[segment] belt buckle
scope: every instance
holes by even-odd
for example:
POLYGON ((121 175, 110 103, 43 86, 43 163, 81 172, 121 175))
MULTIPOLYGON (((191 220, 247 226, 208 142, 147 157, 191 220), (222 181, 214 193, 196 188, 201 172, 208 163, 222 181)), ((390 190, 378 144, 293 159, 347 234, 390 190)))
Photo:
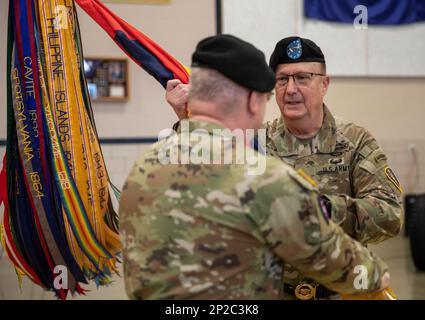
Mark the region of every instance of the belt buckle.
POLYGON ((297 285, 295 289, 295 295, 298 299, 303 300, 308 300, 315 299, 316 291, 316 286, 318 285, 314 285, 314 286, 308 283, 301 283, 297 285))

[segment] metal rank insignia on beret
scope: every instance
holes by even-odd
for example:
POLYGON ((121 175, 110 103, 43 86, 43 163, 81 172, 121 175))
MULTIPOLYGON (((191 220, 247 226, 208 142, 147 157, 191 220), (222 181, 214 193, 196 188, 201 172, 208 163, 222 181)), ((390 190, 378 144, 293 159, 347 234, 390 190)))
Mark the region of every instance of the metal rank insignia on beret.
POLYGON ((295 60, 300 58, 302 54, 302 46, 301 41, 300 39, 296 39, 294 40, 288 44, 287 49, 287 56, 291 59, 295 60))

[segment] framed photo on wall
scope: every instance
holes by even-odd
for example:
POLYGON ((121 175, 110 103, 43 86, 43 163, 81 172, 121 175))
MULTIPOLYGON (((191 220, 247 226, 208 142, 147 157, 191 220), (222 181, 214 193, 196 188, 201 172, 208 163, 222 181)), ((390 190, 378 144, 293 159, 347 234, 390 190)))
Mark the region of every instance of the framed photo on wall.
POLYGON ((111 58, 89 57, 84 57, 84 68, 89 94, 92 101, 96 102, 100 101, 105 102, 124 102, 128 100, 129 96, 129 92, 128 88, 129 84, 128 77, 128 60, 124 58, 111 58))

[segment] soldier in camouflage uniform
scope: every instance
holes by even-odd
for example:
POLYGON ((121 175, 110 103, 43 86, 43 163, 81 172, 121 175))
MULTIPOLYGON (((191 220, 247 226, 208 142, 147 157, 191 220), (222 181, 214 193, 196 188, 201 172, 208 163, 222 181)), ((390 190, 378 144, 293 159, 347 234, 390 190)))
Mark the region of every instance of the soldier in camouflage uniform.
POLYGON ((196 150, 214 153, 214 146, 220 145, 220 152, 231 150, 233 157, 239 157, 231 130, 238 129, 259 128, 263 120, 268 93, 274 88, 275 77, 264 61, 264 55, 250 44, 232 36, 222 35, 205 39, 199 43, 192 58, 191 89, 188 106, 191 112, 191 119, 181 121, 180 131, 151 146, 136 163, 126 181, 120 203, 121 231, 123 246, 125 288, 130 298, 149 299, 282 299, 282 262, 288 262, 304 274, 339 292, 353 293, 381 290, 388 285, 387 267, 380 259, 346 234, 339 226, 330 220, 329 215, 338 210, 331 199, 326 201, 311 184, 279 159, 265 156, 246 146, 243 151, 246 160, 254 157, 266 163, 263 174, 250 174, 248 163, 238 164, 183 163, 182 159, 189 159, 196 150), (365 267, 368 289, 355 288, 356 268, 359 264, 365 267), (169 162, 174 151, 180 157, 177 163, 169 162), (228 68, 238 63, 246 69, 228 68), (185 134, 195 134, 195 138, 186 139, 185 134))
MULTIPOLYGON (((281 159, 296 169, 301 169, 314 179, 320 191, 327 195, 337 209, 331 219, 341 226, 347 234, 364 244, 371 243, 375 244, 398 234, 401 227, 403 213, 401 194, 401 187, 395 175, 388 165, 386 156, 372 135, 364 128, 334 117, 323 102, 330 80, 326 73, 326 67, 323 53, 313 41, 297 37, 289 37, 278 42, 270 60, 270 66, 276 73, 276 100, 281 111, 282 117, 266 124, 267 129, 267 152, 281 159)), ((285 291, 291 296, 297 286, 310 281, 300 275, 296 269, 285 265, 285 291)), ((322 288, 324 299, 333 293, 322 288)))
MULTIPOLYGON (((402 224, 403 213, 401 195, 401 187, 395 175, 388 165, 386 156, 370 133, 365 129, 354 124, 335 118, 324 104, 323 100, 329 85, 324 56, 319 47, 311 40, 295 37, 289 37, 278 42, 270 61, 270 66, 276 73, 277 82, 275 87, 276 99, 281 111, 282 117, 266 123, 267 133, 266 147, 268 155, 273 155, 298 170, 301 169, 313 178, 319 190, 332 200, 332 204, 336 209, 332 215, 332 220, 341 226, 347 234, 364 244, 371 243, 375 244, 398 234, 402 224)), ((294 297, 296 289, 307 284, 316 287, 317 294, 316 298, 327 298, 335 293, 300 275, 299 271, 289 265, 285 265, 285 291, 289 299, 294 297)), ((183 107, 187 100, 188 86, 173 80, 168 84, 166 98, 181 119, 186 117, 183 107)))

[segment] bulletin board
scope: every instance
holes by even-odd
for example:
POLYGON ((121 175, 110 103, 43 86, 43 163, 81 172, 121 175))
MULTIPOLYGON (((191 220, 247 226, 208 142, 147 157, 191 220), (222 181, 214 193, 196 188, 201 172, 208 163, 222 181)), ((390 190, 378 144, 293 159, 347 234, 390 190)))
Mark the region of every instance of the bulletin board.
POLYGON ((285 37, 295 35, 311 39, 319 45, 324 53, 327 61, 328 73, 338 76, 381 77, 425 77, 425 23, 420 23, 396 26, 373 26, 369 25, 367 29, 357 29, 351 24, 332 23, 306 19, 303 10, 303 1, 297 0, 221 0, 221 18, 220 25, 223 33, 233 34, 254 44, 266 54, 268 60, 277 41, 285 37))

